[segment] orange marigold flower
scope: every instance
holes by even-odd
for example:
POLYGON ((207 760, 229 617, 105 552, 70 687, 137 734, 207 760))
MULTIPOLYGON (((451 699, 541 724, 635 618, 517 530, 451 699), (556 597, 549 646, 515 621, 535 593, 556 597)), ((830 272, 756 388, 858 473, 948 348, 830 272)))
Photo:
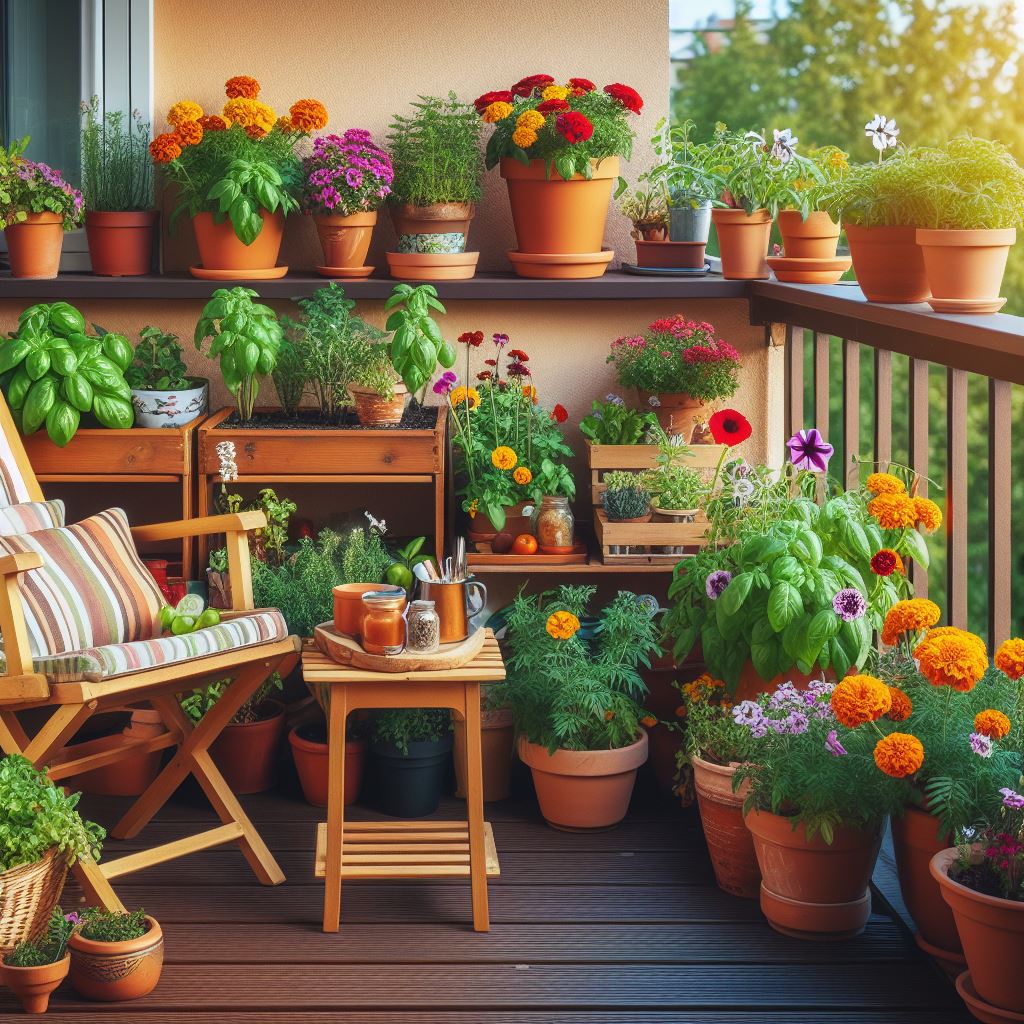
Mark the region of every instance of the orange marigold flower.
POLYGON ((328 124, 328 113, 326 107, 320 101, 312 99, 299 99, 289 109, 289 113, 294 129, 302 131, 313 131, 323 129, 328 124))
POLYGON ((201 141, 204 133, 202 127, 198 121, 185 121, 178 125, 175 132, 180 144, 184 147, 195 145, 201 141))
POLYGON ((900 494, 905 493, 906 487, 902 480, 890 473, 878 472, 869 475, 865 482, 865 486, 873 495, 888 494, 900 494))
POLYGON ((513 480, 521 486, 525 486, 532 482, 532 471, 527 466, 518 466, 513 473, 513 480))
POLYGON ((656 717, 652 715, 646 715, 639 719, 639 724, 648 729, 655 727, 658 721, 656 717))
POLYGON ((909 718, 913 710, 913 704, 911 698, 903 691, 895 687, 889 687, 891 701, 891 705, 888 716, 891 721, 898 722, 902 722, 909 718))
POLYGON ((246 75, 240 75, 229 78, 225 84, 225 94, 230 99, 239 98, 256 99, 260 91, 260 84, 257 79, 246 75))
POLYGON ((679 718, 685 718, 687 714, 687 709, 685 705, 679 705, 675 710, 675 716, 679 718))
POLYGON ((868 511, 878 522, 883 529, 898 529, 915 526, 917 519, 917 513, 914 501, 904 494, 888 493, 882 493, 872 499, 867 506, 868 511))
POLYGON ((197 121, 205 114, 202 108, 198 103, 188 100, 183 100, 174 104, 170 109, 167 115, 167 122, 176 127, 187 121, 197 121))
POLYGON ((496 101, 489 104, 483 111, 481 116, 483 121, 487 123, 496 123, 510 116, 514 109, 512 104, 502 101, 496 101))
POLYGON ((1017 638, 1010 638, 1002 643, 996 652, 994 660, 995 666, 1012 680, 1019 680, 1024 674, 1024 640, 1017 638))
POLYGON ((507 446, 502 445, 497 447, 492 451, 491 460, 493 465, 497 468, 503 470, 511 470, 517 465, 518 458, 514 450, 507 446))
POLYGON ((984 642, 974 634, 954 627, 944 627, 929 631, 913 651, 921 673, 933 686, 947 685, 961 692, 969 692, 984 675, 988 667, 988 657, 984 642))
POLYGON ((928 533, 934 532, 942 524, 942 513, 938 505, 932 500, 916 496, 913 500, 917 523, 928 533))
POLYGON ((154 162, 158 164, 165 164, 177 159, 181 156, 182 151, 180 143, 175 133, 164 133, 156 136, 149 145, 149 151, 154 162))
POLYGON ((934 626, 939 620, 941 612, 937 604, 927 599, 915 598, 899 601, 890 608, 884 620, 881 637, 884 644, 894 646, 902 635, 908 632, 916 633, 934 626))
POLYGON ((569 639, 580 629, 579 619, 573 614, 564 610, 553 612, 548 618, 546 624, 546 630, 554 639, 569 639))
POLYGON ((605 711, 604 718, 608 722, 612 721, 615 717, 615 712, 609 709, 605 711))
POLYGON ((922 766, 925 752, 923 745, 917 737, 907 733, 895 732, 880 739, 874 747, 874 761, 881 771, 894 778, 904 778, 917 772, 922 766))
POLYGON ((974 728, 976 732, 995 740, 1004 739, 1011 731, 1011 722, 1007 715, 996 709, 985 709, 977 713, 974 720, 974 728))
POLYGON ((296 130, 291 118, 286 115, 281 115, 277 121, 277 127, 283 132, 290 132, 296 130))
POLYGON ((250 98, 238 97, 229 100, 224 106, 222 116, 230 122, 239 124, 244 128, 256 126, 262 129, 264 134, 268 133, 276 123, 277 117, 276 112, 266 104, 250 98))
POLYGON ((205 115, 197 121, 205 132, 226 130, 230 126, 226 119, 218 115, 205 115))
POLYGON ((830 700, 832 709, 838 721, 844 726, 851 729, 880 718, 890 710, 892 701, 889 689, 881 680, 869 675, 850 675, 841 680, 833 691, 830 700))
POLYGON ((262 125, 256 124, 251 124, 246 126, 244 130, 249 137, 255 140, 258 140, 266 136, 268 132, 262 125))

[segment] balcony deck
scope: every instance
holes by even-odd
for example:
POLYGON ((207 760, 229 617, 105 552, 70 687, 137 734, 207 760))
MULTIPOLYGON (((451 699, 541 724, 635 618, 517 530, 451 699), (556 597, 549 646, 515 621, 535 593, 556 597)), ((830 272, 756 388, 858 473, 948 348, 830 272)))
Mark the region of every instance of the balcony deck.
MULTIPOLYGON (((260 888, 235 848, 204 852, 132 877, 117 888, 126 905, 146 907, 166 928, 166 966, 157 991, 138 1003, 111 1005, 79 1002, 67 984, 51 999, 50 1024, 82 1024, 118 1018, 138 1024, 188 1024, 217 1020, 225 1024, 812 1024, 958 1024, 969 1020, 949 983, 916 947, 904 926, 877 891, 872 919, 862 937, 838 944, 802 942, 777 935, 764 923, 755 904, 722 894, 714 885, 696 813, 641 795, 625 824, 612 831, 583 835, 561 833, 544 826, 531 799, 488 806, 503 872, 491 885, 492 931, 485 935, 471 931, 468 886, 460 881, 349 883, 343 893, 341 933, 326 936, 319 929, 323 885, 312 878, 314 823, 324 815, 291 792, 245 798, 245 803, 289 879, 280 888, 260 888)), ((143 836, 147 841, 172 839, 210 818, 199 795, 185 788, 143 836)), ((125 801, 86 797, 84 810, 108 824, 125 801)), ((14 1020, 15 1005, 7 990, 0 990, 0 1020, 14 1020)), ((457 817, 462 805, 449 799, 438 815, 457 817)), ((109 842, 109 857, 134 845, 109 842)))

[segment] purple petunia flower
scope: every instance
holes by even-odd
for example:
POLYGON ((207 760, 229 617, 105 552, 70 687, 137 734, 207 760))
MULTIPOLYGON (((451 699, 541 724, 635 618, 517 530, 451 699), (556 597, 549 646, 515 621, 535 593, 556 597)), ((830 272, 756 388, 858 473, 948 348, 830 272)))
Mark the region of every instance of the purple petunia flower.
POLYGON ((1020 794, 1008 787, 1004 787, 999 791, 1003 797, 1003 805, 1009 809, 1019 810, 1024 808, 1024 795, 1020 794))
POLYGON ((825 742, 825 746, 829 753, 835 756, 845 756, 847 752, 838 739, 838 735, 836 730, 831 730, 828 734, 825 742))
POLYGON ((509 335, 502 333, 494 333, 492 336, 493 343, 500 349, 504 347, 510 340, 509 335))
POLYGON ((345 174, 346 183, 353 189, 357 189, 362 186, 363 178, 363 172, 354 167, 350 167, 345 174))
POLYGON ((806 732, 809 726, 810 720, 807 714, 800 710, 794 709, 789 714, 786 720, 786 724, 788 732, 793 735, 798 735, 806 732))
POLYGON ((800 430, 787 441, 787 447, 790 451, 791 459, 796 468, 810 470, 824 473, 827 469, 828 463, 834 452, 833 446, 824 440, 817 428, 811 428, 807 430, 800 430))
POLYGON ((735 724, 750 727, 764 720, 763 712, 759 705, 755 702, 750 700, 744 700, 735 705, 732 710, 732 716, 735 724))
POLYGON ((447 395, 455 385, 458 379, 457 375, 451 371, 445 371, 434 384, 432 389, 435 394, 442 395, 447 395))
POLYGON ((845 622, 853 621, 861 618, 867 612, 867 604, 861 592, 854 588, 844 588, 835 595, 832 602, 835 613, 845 622))
POLYGON ((621 406, 625 405, 625 400, 618 395, 613 393, 610 393, 606 395, 605 401, 610 404, 617 406, 621 406))
POLYGON ((717 600, 724 591, 731 581, 732 575, 728 570, 717 570, 710 573, 706 578, 705 587, 707 595, 711 600, 717 600))
POLYGON ((973 752, 982 758, 988 758, 992 756, 993 750, 993 743, 991 738, 979 733, 971 733, 969 741, 973 752))

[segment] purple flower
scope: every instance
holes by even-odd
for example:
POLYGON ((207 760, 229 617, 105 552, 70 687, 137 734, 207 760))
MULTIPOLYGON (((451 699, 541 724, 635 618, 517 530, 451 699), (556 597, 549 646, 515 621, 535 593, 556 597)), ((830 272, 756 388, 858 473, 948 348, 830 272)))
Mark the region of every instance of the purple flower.
POLYGON ((809 726, 809 717, 805 712, 794 709, 789 714, 786 720, 786 725, 790 734, 797 735, 806 732, 809 726))
POLYGON ((625 405, 625 400, 618 395, 613 393, 607 394, 605 399, 607 403, 617 406, 621 406, 625 405))
POLYGON ((845 756, 847 752, 838 739, 838 735, 836 730, 831 730, 828 734, 825 742, 825 746, 829 753, 835 756, 845 756))
POLYGON ((844 622, 854 621, 862 617, 867 612, 867 605, 865 599, 858 589, 852 588, 844 588, 837 593, 833 599, 832 605, 835 612, 844 622))
POLYGON ((993 743, 990 737, 984 735, 979 733, 971 733, 970 738, 971 750, 981 758, 988 758, 992 756, 993 750, 993 743))
POLYGON ((350 188, 356 189, 360 188, 363 182, 363 172, 354 167, 350 167, 345 174, 345 179, 350 188))
POLYGON ((787 703, 792 702, 802 702, 803 697, 792 682, 783 682, 769 698, 769 705, 773 708, 778 708, 787 703))
POLYGON ((442 395, 447 395, 455 385, 458 379, 456 374, 451 371, 445 371, 434 384, 432 389, 435 394, 442 395))
POLYGON ((64 915, 64 920, 72 924, 76 925, 80 923, 81 919, 80 915, 76 912, 70 912, 64 915))
POLYGON ((752 738, 759 739, 763 738, 767 735, 769 723, 769 720, 764 718, 750 725, 750 731, 752 738))
POLYGON ((805 469, 824 473, 827 469, 828 463, 834 452, 833 446, 826 442, 816 428, 811 428, 807 430, 800 430, 787 441, 787 447, 790 451, 792 461, 797 469, 805 469))
POLYGON ((719 598, 731 581, 732 575, 728 570, 717 570, 710 573, 706 578, 705 587, 707 595, 711 600, 716 600, 719 598))
POLYGON ((732 708, 732 716, 736 724, 750 727, 757 723, 763 722, 764 717, 763 712, 759 705, 755 702, 750 700, 743 700, 732 708))
POLYGON ((504 347, 510 340, 509 335, 502 333, 494 333, 492 336, 493 343, 500 349, 504 347))
POLYGON ((1024 808, 1024 796, 1005 786, 999 790, 1003 797, 1003 805, 1009 809, 1019 810, 1024 808))

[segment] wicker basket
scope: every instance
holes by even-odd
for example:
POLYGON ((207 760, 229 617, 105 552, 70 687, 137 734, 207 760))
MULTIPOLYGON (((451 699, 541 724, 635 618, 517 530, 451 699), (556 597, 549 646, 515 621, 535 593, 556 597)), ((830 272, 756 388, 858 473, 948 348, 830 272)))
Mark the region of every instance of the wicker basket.
POLYGON ((18 866, 0 874, 0 954, 7 954, 21 941, 38 939, 45 933, 50 915, 59 901, 68 869, 68 860, 53 847, 42 859, 30 864, 18 866))

